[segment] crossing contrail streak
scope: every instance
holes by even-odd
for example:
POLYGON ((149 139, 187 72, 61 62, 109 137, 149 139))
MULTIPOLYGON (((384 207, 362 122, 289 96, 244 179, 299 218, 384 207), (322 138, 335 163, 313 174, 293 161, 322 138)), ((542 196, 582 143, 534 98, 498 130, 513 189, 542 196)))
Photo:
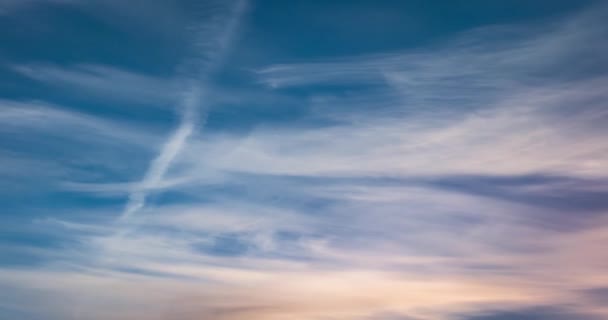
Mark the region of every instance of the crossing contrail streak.
MULTIPOLYGON (((181 116, 179 125, 164 144, 156 158, 152 160, 148 169, 142 180, 130 193, 128 201, 120 219, 127 219, 145 206, 148 192, 153 189, 157 189, 171 165, 184 147, 192 134, 203 125, 207 114, 206 106, 204 104, 204 96, 207 78, 219 67, 233 38, 246 7, 246 1, 239 0, 226 21, 214 27, 222 29, 213 41, 214 47, 206 47, 213 52, 198 52, 199 57, 194 59, 199 61, 194 66, 194 75, 185 76, 184 90, 179 105, 181 116), (200 56, 206 56, 208 59, 201 59, 200 56)), ((210 40, 203 39, 199 36, 196 40, 199 48, 202 43, 206 43, 210 40)))

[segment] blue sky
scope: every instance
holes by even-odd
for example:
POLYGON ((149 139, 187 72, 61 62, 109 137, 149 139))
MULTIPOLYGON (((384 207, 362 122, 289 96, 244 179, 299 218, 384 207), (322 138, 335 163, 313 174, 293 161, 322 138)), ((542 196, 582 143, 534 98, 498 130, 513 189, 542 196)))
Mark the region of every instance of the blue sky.
POLYGON ((608 281, 608 175, 608 76, 608 7, 602 1, 234 1, 0 0, 0 315, 0 319, 126 319, 485 320, 606 319, 608 281))

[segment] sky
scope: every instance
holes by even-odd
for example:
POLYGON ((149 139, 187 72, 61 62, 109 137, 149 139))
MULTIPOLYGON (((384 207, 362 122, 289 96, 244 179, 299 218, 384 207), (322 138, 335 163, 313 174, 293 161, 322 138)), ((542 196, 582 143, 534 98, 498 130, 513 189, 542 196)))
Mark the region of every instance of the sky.
POLYGON ((257 320, 608 320, 608 31, 608 4, 604 1, 537 0, 403 1, 375 0, 221 0, 213 1, 161 0, 0 0, 0 319, 45 320, 257 320))

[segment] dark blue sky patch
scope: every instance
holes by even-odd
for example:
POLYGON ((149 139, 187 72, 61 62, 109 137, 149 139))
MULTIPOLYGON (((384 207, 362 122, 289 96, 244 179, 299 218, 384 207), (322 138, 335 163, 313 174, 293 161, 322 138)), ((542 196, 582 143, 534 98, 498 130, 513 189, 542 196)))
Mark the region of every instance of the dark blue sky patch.
POLYGON ((3 17, 0 38, 2 42, 10 45, 3 46, 2 55, 18 63, 44 61, 57 63, 63 65, 78 63, 98 63, 161 72, 174 69, 179 57, 185 50, 175 52, 176 43, 165 42, 166 46, 158 46, 160 38, 150 33, 130 34, 103 20, 90 12, 88 8, 71 5, 42 4, 41 6, 33 6, 31 10, 22 10, 8 17, 3 17), (152 47, 156 50, 145 50, 152 47))

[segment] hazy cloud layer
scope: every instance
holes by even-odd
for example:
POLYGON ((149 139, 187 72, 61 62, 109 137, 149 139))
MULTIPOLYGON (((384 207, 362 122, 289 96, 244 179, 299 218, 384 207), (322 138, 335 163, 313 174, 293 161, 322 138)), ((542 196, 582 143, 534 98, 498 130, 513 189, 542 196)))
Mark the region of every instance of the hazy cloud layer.
MULTIPOLYGON (((64 29, 55 19, 82 24, 82 38, 64 52, 49 51, 45 60, 25 44, 8 42, 2 61, 1 89, 9 82, 21 90, 2 92, 0 105, 0 199, 3 203, 0 237, 0 318, 39 319, 318 319, 491 320, 514 319, 601 319, 606 317, 608 214, 608 121, 605 28, 606 6, 592 4, 581 10, 496 25, 480 24, 413 47, 380 52, 372 50, 339 57, 319 46, 319 56, 327 51, 327 59, 284 58, 285 53, 269 44, 284 28, 294 32, 288 19, 269 29, 264 14, 272 14, 272 4, 252 1, 194 3, 188 1, 143 3, 43 1, 10 2, 0 5, 0 13, 19 26, 27 25, 28 14, 48 13, 48 33, 64 29), (130 65, 120 58, 139 54, 139 61, 130 65), (102 53, 72 57, 69 51, 102 53)), ((23 37, 38 36, 38 28, 25 29, 23 37)))

